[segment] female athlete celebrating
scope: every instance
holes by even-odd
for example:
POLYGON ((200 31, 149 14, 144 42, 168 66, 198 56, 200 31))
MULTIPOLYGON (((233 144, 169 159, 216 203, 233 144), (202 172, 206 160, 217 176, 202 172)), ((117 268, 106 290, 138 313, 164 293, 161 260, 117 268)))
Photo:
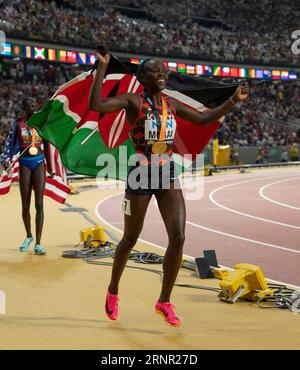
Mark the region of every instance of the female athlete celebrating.
POLYGON ((220 106, 200 113, 187 107, 176 99, 163 97, 161 93, 165 88, 167 83, 167 71, 163 63, 156 59, 148 59, 139 66, 138 79, 144 87, 144 93, 140 95, 129 93, 105 99, 101 98, 103 81, 110 58, 110 54, 102 55, 97 53, 98 66, 89 97, 89 108, 102 113, 110 113, 125 109, 129 126, 130 136, 135 148, 137 155, 136 165, 129 169, 125 199, 126 207, 124 211, 124 235, 115 252, 111 278, 107 294, 105 307, 107 316, 112 320, 116 320, 118 316, 118 289, 120 280, 130 253, 140 234, 148 205, 152 195, 156 197, 161 215, 167 231, 169 240, 163 263, 163 279, 161 293, 155 306, 156 312, 162 316, 166 322, 173 326, 180 326, 180 321, 176 316, 170 298, 173 287, 181 264, 185 237, 186 210, 182 191, 179 187, 171 155, 174 137, 176 129, 175 114, 196 125, 208 125, 216 121, 230 111, 236 103, 246 98, 249 93, 248 83, 241 84, 230 98, 220 106), (153 171, 153 160, 159 171, 153 171), (171 132, 166 133, 166 127, 172 127, 171 132))
POLYGON ((37 106, 36 101, 30 97, 23 98, 22 107, 25 114, 13 122, 10 132, 10 137, 5 146, 2 165, 6 169, 11 166, 11 162, 14 156, 18 151, 22 152, 19 158, 19 184, 22 202, 22 217, 27 235, 20 247, 20 252, 26 252, 33 240, 31 229, 30 207, 32 187, 33 187, 35 196, 36 220, 36 243, 34 249, 34 254, 42 255, 46 253, 45 248, 40 245, 42 231, 44 219, 43 202, 46 175, 45 168, 44 144, 41 137, 37 134, 36 130, 27 126, 26 121, 35 113, 37 106))

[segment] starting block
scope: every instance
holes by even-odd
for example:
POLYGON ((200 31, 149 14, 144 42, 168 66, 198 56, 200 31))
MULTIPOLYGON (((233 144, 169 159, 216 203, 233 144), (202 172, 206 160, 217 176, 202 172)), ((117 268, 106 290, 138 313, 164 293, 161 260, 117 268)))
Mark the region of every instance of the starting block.
POLYGON ((219 268, 218 264, 215 250, 206 250, 204 252, 203 251, 204 257, 199 258, 195 258, 195 260, 199 275, 201 279, 205 279, 214 278, 213 268, 219 268))
POLYGON ((106 242, 105 236, 104 229, 101 225, 96 227, 85 229, 80 231, 80 241, 84 243, 84 247, 92 247, 96 248, 102 246, 100 245, 106 242))
POLYGON ((253 301, 257 301, 259 298, 263 298, 268 296, 272 296, 276 293, 274 289, 269 289, 268 285, 264 277, 261 269, 257 266, 249 264, 241 263, 234 266, 234 271, 228 273, 220 283, 221 291, 219 298, 223 301, 230 303, 235 303, 239 298, 243 298, 247 300, 253 301))
POLYGON ((198 271, 199 277, 202 279, 206 279, 213 278, 222 279, 229 274, 227 270, 219 267, 215 250, 206 250, 202 253, 204 253, 204 257, 195 258, 195 262, 187 261, 183 261, 183 267, 198 271))
POLYGON ((204 257, 199 258, 195 258, 195 262, 183 261, 182 266, 191 269, 197 270, 201 279, 217 278, 221 280, 219 284, 221 289, 221 291, 218 297, 223 301, 229 303, 235 303, 240 298, 251 301, 256 301, 259 299, 267 297, 274 296, 276 289, 270 289, 265 279, 260 267, 250 264, 242 263, 235 265, 233 271, 219 267, 215 250, 206 250, 204 253, 204 257))
POLYGON ((222 268, 219 267, 215 250, 206 250, 202 253, 204 253, 204 257, 200 258, 196 258, 195 260, 200 278, 202 279, 215 278, 223 280, 228 274, 228 272, 226 269, 222 268))

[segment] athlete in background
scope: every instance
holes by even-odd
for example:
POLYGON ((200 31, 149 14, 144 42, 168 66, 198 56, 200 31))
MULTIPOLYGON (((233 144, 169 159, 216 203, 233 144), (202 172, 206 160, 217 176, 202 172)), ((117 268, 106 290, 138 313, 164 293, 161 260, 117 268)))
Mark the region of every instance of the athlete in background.
POLYGON ((28 127, 26 122, 35 112, 37 108, 37 104, 35 100, 30 97, 23 98, 22 107, 25 114, 16 119, 13 123, 2 154, 2 165, 4 169, 8 169, 12 164, 13 156, 19 152, 21 153, 19 159, 19 184, 22 203, 22 216, 27 236, 19 248, 21 252, 26 252, 33 241, 31 226, 30 205, 31 201, 32 189, 34 190, 36 214, 35 222, 36 226, 36 237, 34 251, 35 254, 40 255, 46 254, 46 250, 41 244, 41 239, 44 220, 44 214, 43 201, 46 177, 45 164, 45 146, 47 145, 38 134, 35 129, 28 127))

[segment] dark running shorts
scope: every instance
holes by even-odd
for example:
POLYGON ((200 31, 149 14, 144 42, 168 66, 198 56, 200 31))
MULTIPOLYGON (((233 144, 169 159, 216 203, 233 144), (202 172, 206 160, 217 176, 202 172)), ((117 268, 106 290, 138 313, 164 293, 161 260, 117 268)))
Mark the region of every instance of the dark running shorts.
POLYGON ((180 185, 173 161, 169 161, 162 165, 157 165, 153 166, 147 165, 139 165, 129 168, 127 179, 126 188, 125 192, 128 194, 139 195, 144 195, 151 196, 156 194, 159 190, 164 189, 169 189, 176 184, 176 188, 180 188, 180 185), (134 170, 138 170, 134 172, 134 170))

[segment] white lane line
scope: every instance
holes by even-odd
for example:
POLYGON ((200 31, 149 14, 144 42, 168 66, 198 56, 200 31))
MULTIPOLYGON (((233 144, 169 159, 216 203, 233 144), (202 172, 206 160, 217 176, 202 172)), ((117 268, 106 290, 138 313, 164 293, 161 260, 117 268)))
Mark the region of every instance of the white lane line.
POLYGON ((264 191, 268 188, 274 185, 275 185, 286 182, 296 179, 299 179, 299 177, 295 177, 297 178, 292 178, 279 181, 275 182, 273 182, 264 186, 259 189, 259 195, 266 200, 275 204, 292 209, 294 209, 300 211, 300 208, 298 207, 292 206, 288 204, 274 200, 264 194, 264 191))
MULTIPOLYGON (((119 233, 123 234, 123 230, 118 228, 114 226, 106 220, 100 215, 99 209, 104 202, 110 200, 110 199, 118 196, 119 195, 124 194, 119 192, 119 193, 111 195, 101 200, 95 207, 95 213, 98 219, 105 224, 111 228, 119 233)), ((240 239, 244 239, 248 241, 254 242, 258 244, 264 244, 272 248, 282 249, 287 250, 287 248, 282 247, 264 243, 256 241, 252 241, 249 239, 242 238, 232 234, 227 234, 226 236, 236 237, 236 238, 240 239)), ((285 285, 291 288, 296 290, 300 290, 300 286, 291 285, 291 284, 284 282, 282 282, 268 278, 267 280, 272 283, 285 285)), ((140 238, 138 240, 153 247, 166 251, 166 248, 159 245, 140 238)), ((225 234, 223 232, 219 232, 215 230, 199 226, 198 224, 197 227, 206 229, 209 231, 216 232, 221 234, 225 234)), ((188 255, 184 254, 184 258, 194 259, 196 257, 188 255)), ((297 253, 300 253, 300 251, 290 250, 289 251, 297 253)), ((221 267, 227 268, 232 270, 232 268, 229 268, 225 266, 221 267)), ((187 223, 192 224, 191 222, 187 221, 187 223)), ((121 207, 121 202, 120 204, 120 209, 121 207)))
POLYGON ((208 231, 218 234, 228 237, 241 240, 252 243, 268 247, 298 254, 300 254, 300 250, 297 250, 288 248, 273 244, 258 241, 233 234, 224 232, 211 228, 206 227, 189 221, 186 221, 186 223, 197 228, 199 228, 208 231))
MULTIPOLYGON (((217 176, 217 179, 212 179, 212 177, 208 177, 203 175, 200 175, 204 177, 204 184, 207 185, 218 183, 224 181, 231 181, 237 179, 243 178, 248 175, 251 176, 251 179, 257 178, 262 179, 270 177, 274 177, 283 176, 283 174, 276 171, 275 173, 271 174, 266 173, 260 174, 256 173, 246 174, 238 174, 230 176, 231 175, 223 175, 217 176)), ((284 175, 295 175, 299 173, 294 171, 293 172, 284 175)))
MULTIPOLYGON (((208 181, 208 179, 209 178, 205 177, 204 182, 204 190, 206 190, 205 187, 207 187, 211 184, 219 183, 225 181, 239 180, 241 178, 245 178, 245 175, 243 175, 236 177, 233 179, 225 178, 226 176, 225 174, 222 179, 220 178, 214 180, 208 181)), ((270 178, 282 177, 283 174, 276 173, 272 174, 262 174, 252 175, 251 173, 251 178, 246 181, 253 180, 253 181, 256 179, 262 179, 262 180, 270 178)), ((289 175, 298 175, 299 173, 300 172, 296 172, 292 173, 287 174, 289 175)))
POLYGON ((209 199, 212 203, 229 212, 233 213, 250 218, 265 222, 282 226, 298 230, 300 230, 300 227, 298 226, 288 224, 256 216, 243 212, 238 211, 234 209, 227 207, 223 205, 214 199, 214 195, 219 191, 223 190, 231 186, 239 185, 241 184, 253 182, 258 180, 260 179, 249 179, 251 180, 246 180, 225 185, 222 186, 215 189, 209 193, 209 199))

